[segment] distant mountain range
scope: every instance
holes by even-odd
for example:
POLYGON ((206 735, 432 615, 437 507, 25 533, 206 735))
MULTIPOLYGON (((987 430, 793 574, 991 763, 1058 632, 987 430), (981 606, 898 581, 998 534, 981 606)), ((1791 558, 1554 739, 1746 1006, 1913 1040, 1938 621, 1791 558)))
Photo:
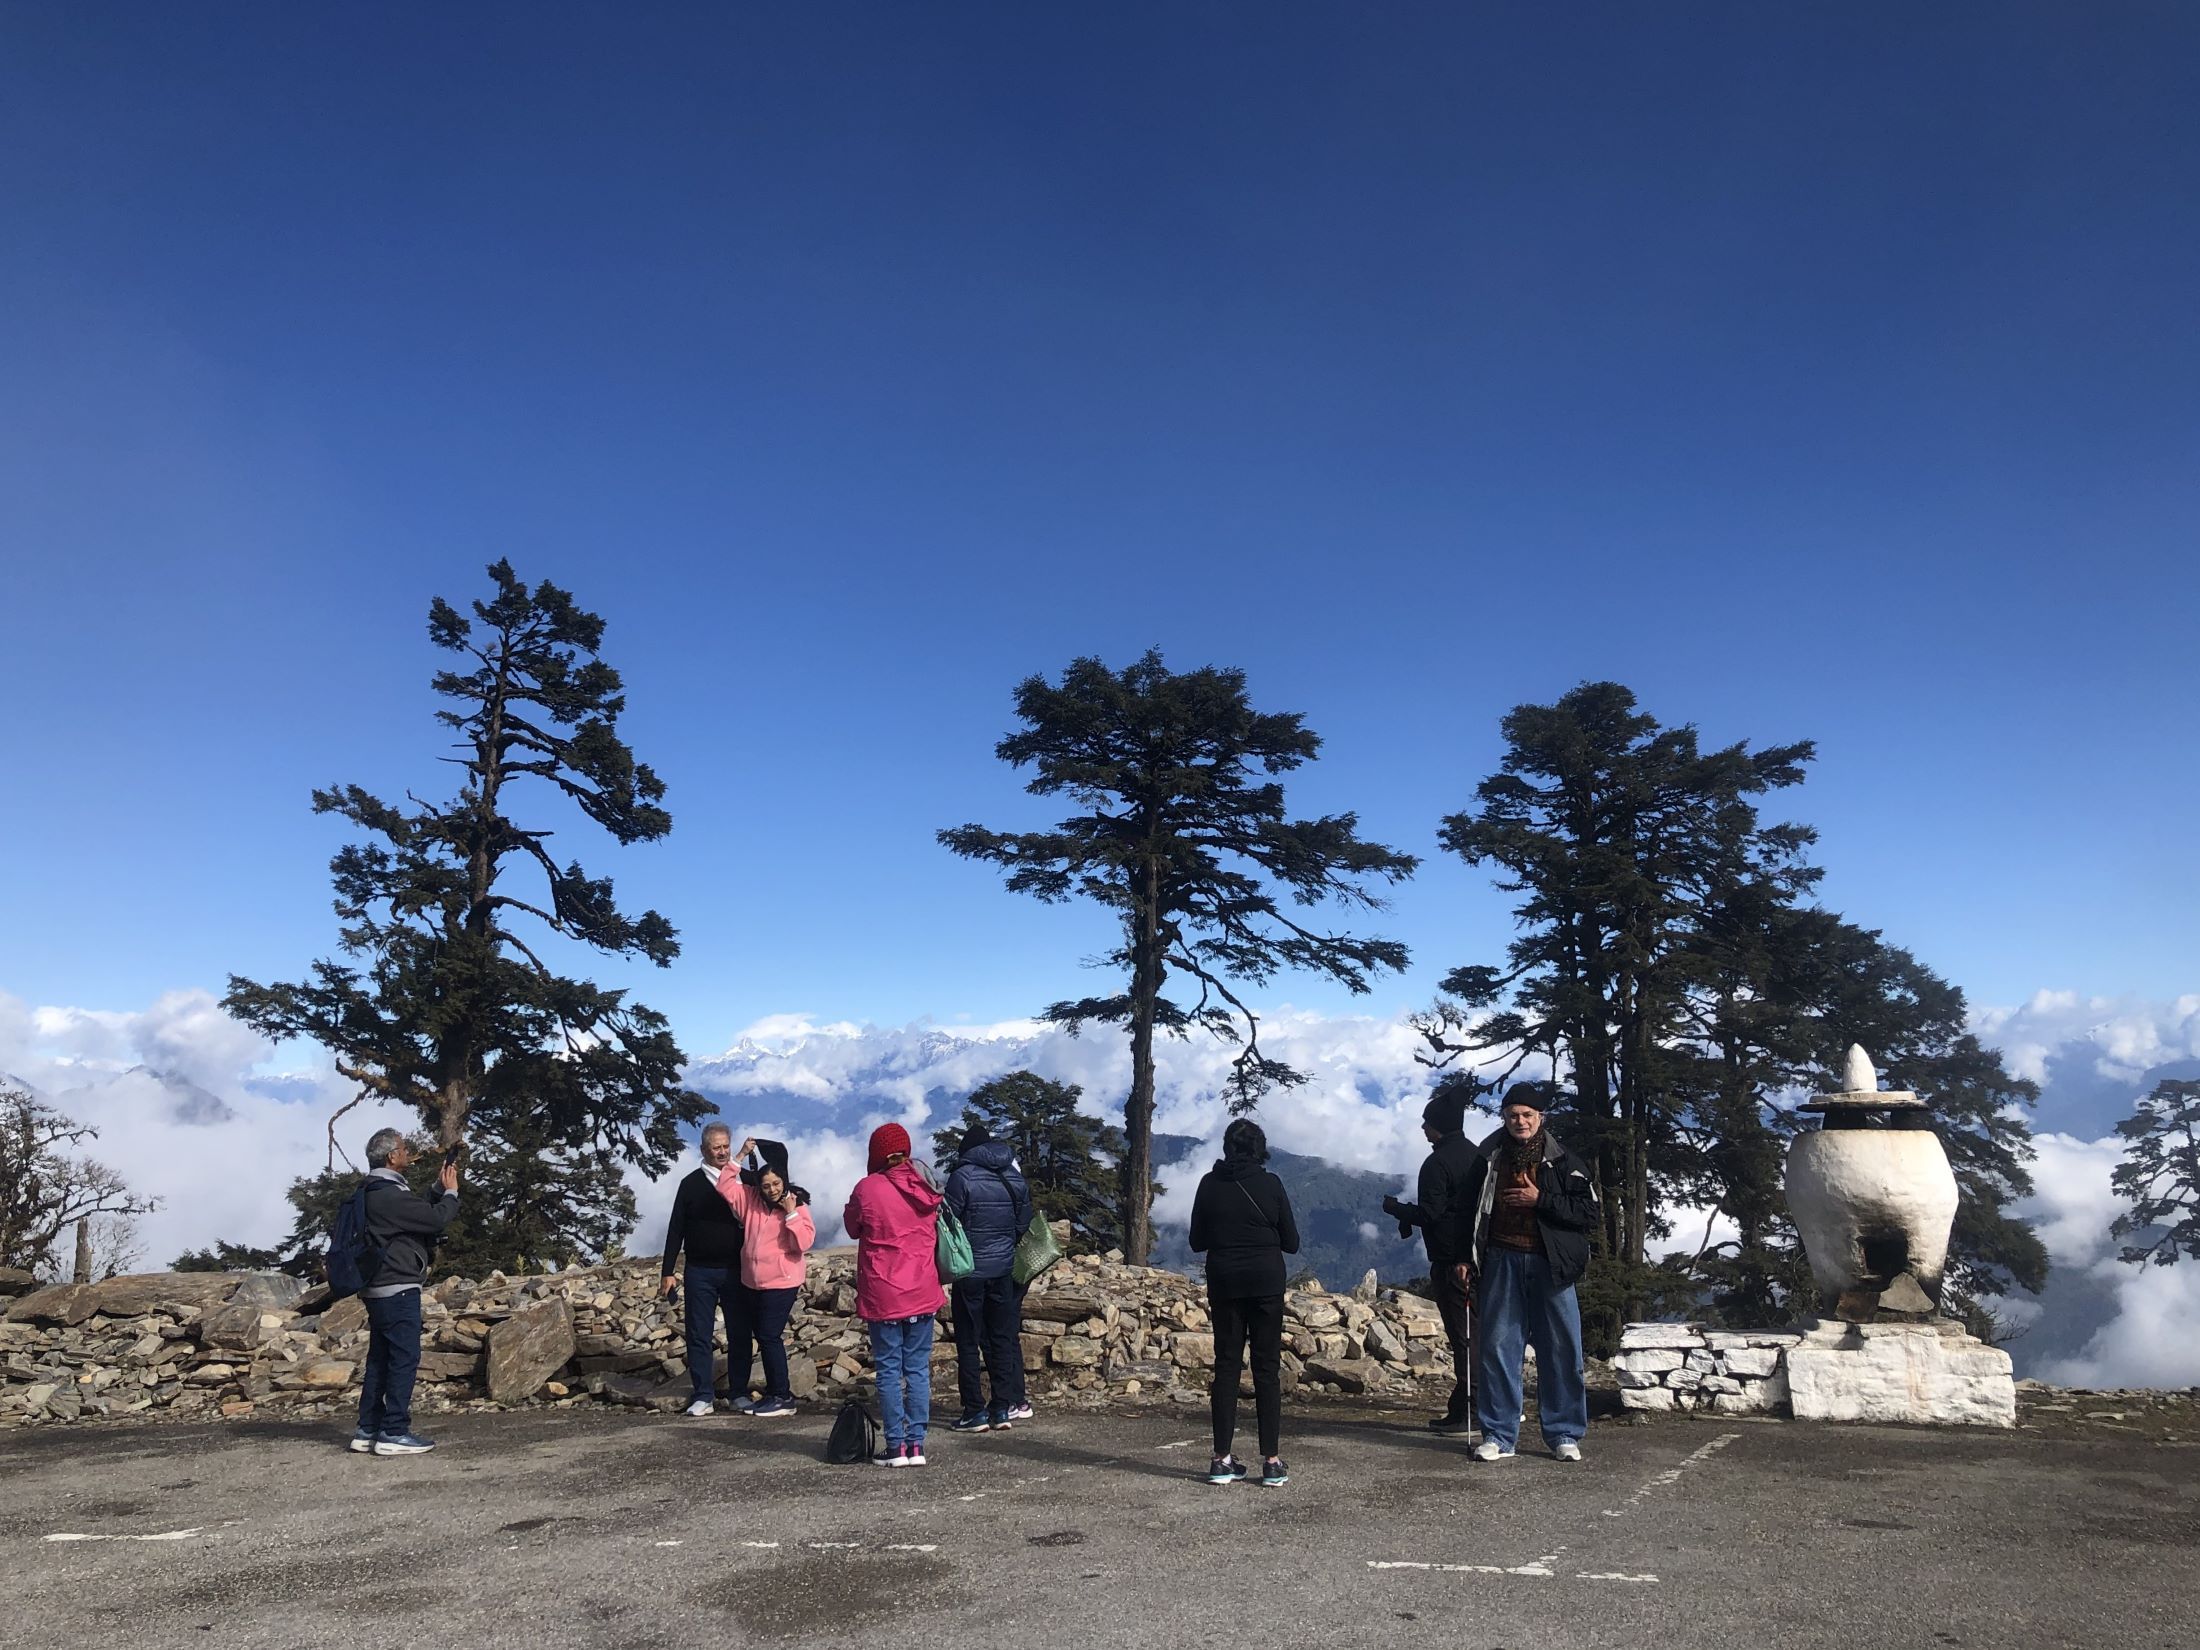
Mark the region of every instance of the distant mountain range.
POLYGON ((81 1079, 49 1090, 1 1072, 0 1084, 16 1087, 69 1116, 79 1116, 88 1097, 130 1087, 150 1089, 159 1102, 159 1108, 171 1121, 206 1127, 233 1121, 237 1114, 225 1100, 186 1076, 141 1064, 111 1072, 82 1068, 70 1074, 81 1079))
MULTIPOLYGON (((1350 1289, 1372 1268, 1382 1283, 1405 1283, 1428 1273, 1420 1239, 1400 1240, 1396 1223, 1380 1211, 1383 1198, 1400 1191, 1397 1177, 1338 1166, 1319 1158, 1272 1150, 1268 1164, 1288 1192, 1301 1240, 1300 1252, 1286 1263, 1291 1277, 1311 1273, 1332 1290, 1350 1289)), ((1203 1142, 1191 1136, 1161 1135, 1155 1138, 1156 1178, 1168 1184, 1195 1183, 1214 1163, 1203 1142)), ((1153 1263, 1192 1274, 1201 1271, 1201 1259, 1189 1250, 1186 1227, 1172 1225, 1158 1230, 1153 1263)))

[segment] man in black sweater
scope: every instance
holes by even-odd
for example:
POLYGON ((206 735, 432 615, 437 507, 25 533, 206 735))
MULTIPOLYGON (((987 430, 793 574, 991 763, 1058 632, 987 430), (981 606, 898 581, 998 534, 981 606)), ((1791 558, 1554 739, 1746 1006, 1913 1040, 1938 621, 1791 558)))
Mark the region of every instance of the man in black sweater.
POLYGON ((447 1154, 439 1171, 433 1199, 414 1194, 405 1177, 415 1158, 411 1143, 398 1128, 377 1130, 365 1146, 369 1172, 363 1187, 366 1235, 370 1253, 378 1257, 361 1295, 369 1326, 369 1350, 363 1371, 358 1428, 349 1446, 353 1452, 387 1456, 423 1454, 436 1446, 411 1430, 411 1402, 420 1358, 423 1327, 423 1293, 439 1237, 458 1210, 458 1169, 455 1159, 447 1154))
POLYGON ((1417 1225, 1422 1231, 1435 1301, 1454 1362, 1455 1380, 1445 1413, 1428 1423, 1435 1432, 1466 1435, 1474 1429, 1472 1300, 1457 1268, 1469 1258, 1475 1204, 1467 1185, 1482 1153, 1462 1132, 1467 1101, 1463 1093, 1438 1092, 1423 1109, 1424 1135, 1432 1148, 1419 1173, 1418 1202, 1410 1204, 1386 1197, 1383 1208, 1400 1222, 1402 1237, 1417 1225))
MULTIPOLYGON (((684 1413, 694 1418, 715 1413, 714 1321, 723 1313, 730 1347, 735 1342, 734 1321, 738 1300, 743 1225, 718 1190, 718 1176, 733 1158, 732 1132, 725 1124, 714 1122, 705 1127, 701 1140, 702 1166, 682 1179, 677 1189, 662 1252, 662 1293, 669 1297, 680 1284, 674 1273, 684 1246, 686 1254, 685 1332, 692 1401, 684 1413)), ((736 1393, 745 1392, 748 1371, 746 1367, 730 1372, 736 1393)))

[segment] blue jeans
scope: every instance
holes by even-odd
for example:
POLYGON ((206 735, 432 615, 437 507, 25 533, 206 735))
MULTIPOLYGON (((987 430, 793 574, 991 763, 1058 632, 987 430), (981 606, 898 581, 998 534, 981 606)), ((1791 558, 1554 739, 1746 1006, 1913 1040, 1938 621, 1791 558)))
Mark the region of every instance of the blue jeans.
POLYGON ((401 1436, 412 1431, 411 1402, 420 1359, 423 1321, 421 1290, 411 1289, 387 1297, 364 1299, 369 1327, 369 1346, 362 1381, 358 1425, 361 1432, 371 1436, 401 1436))
POLYGON ((685 1338, 693 1401, 713 1401, 715 1385, 714 1335, 716 1318, 722 1313, 727 1324, 732 1385, 737 1396, 745 1390, 749 1364, 744 1349, 735 1345, 738 1280, 736 1269, 728 1267, 702 1267, 691 1264, 685 1270, 685 1338))
POLYGON ((900 1320, 873 1322, 867 1325, 879 1397, 885 1446, 891 1450, 905 1444, 924 1444, 931 1403, 930 1361, 936 1320, 930 1315, 900 1320))
POLYGON ((742 1284, 736 1286, 735 1297, 737 1304, 729 1334, 733 1386, 737 1396, 746 1389, 750 1367, 752 1344, 762 1359, 764 1399, 792 1399, 784 1334, 799 1292, 798 1286, 762 1290, 742 1284))
POLYGON ((997 1422, 1025 1401, 1025 1381, 1020 1339, 1022 1291, 1007 1273, 992 1279, 963 1278, 952 1285, 953 1323, 957 1355, 959 1399, 964 1416, 988 1414, 997 1422), (986 1375, 990 1375, 990 1408, 987 1402, 986 1375))
POLYGON ((1485 1252, 1477 1281, 1476 1411, 1484 1439, 1508 1448, 1516 1446, 1523 1407, 1523 1339, 1534 1347, 1537 1362, 1539 1420, 1546 1445, 1580 1441, 1587 1429, 1587 1404, 1578 1300, 1573 1286, 1553 1290, 1548 1260, 1543 1254, 1492 1247, 1485 1252))

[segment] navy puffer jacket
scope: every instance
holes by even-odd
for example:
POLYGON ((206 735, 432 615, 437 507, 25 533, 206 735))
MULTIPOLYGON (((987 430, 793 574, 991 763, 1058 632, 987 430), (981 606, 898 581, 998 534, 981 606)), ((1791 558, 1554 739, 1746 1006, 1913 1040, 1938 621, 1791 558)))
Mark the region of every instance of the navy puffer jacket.
POLYGON ((975 1257, 972 1279, 987 1280, 1010 1274, 1016 1243, 1028 1225, 1033 1213, 1029 1188, 1006 1142, 988 1141, 962 1151, 946 1186, 946 1202, 963 1224, 975 1257))

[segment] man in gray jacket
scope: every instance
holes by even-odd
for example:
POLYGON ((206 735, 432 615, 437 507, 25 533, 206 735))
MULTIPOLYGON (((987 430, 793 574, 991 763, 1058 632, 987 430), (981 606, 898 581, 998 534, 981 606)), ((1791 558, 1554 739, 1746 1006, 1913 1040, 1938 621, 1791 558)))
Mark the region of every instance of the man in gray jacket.
POLYGON ((424 1454, 436 1446, 411 1430, 411 1400, 420 1359, 422 1332, 422 1294, 436 1241, 457 1211, 458 1164, 447 1155, 437 1178, 437 1196, 426 1199, 412 1192, 403 1173, 415 1160, 414 1150, 401 1131, 387 1127, 371 1136, 366 1148, 369 1171, 365 1186, 366 1235, 372 1270, 362 1294, 369 1321, 369 1348, 362 1383, 358 1429, 348 1446, 354 1452, 387 1456, 424 1454))

